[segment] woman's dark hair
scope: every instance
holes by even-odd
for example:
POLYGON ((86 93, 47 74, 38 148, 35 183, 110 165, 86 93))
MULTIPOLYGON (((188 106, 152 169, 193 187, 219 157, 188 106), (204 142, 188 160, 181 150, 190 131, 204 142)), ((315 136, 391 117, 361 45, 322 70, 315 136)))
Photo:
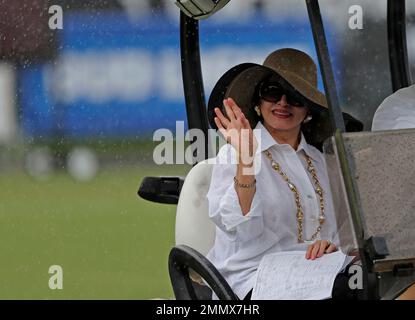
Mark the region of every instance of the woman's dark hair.
POLYGON ((254 93, 252 97, 251 106, 252 110, 254 110, 253 114, 255 115, 256 119, 262 123, 263 123, 263 119, 262 114, 260 117, 254 109, 257 105, 259 108, 260 102, 260 98, 259 91, 264 81, 261 81, 255 86, 254 93))

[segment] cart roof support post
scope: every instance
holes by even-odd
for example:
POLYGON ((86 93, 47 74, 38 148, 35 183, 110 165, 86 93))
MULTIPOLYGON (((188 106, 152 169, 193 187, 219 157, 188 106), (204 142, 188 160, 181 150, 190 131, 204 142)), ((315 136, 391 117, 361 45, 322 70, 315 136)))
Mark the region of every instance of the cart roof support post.
POLYGON ((358 244, 363 245, 364 236, 358 200, 352 168, 345 149, 342 135, 345 131, 345 126, 342 113, 340 106, 333 72, 323 24, 318 0, 306 0, 307 8, 320 67, 328 105, 332 128, 332 133, 336 140, 339 154, 342 173, 345 183, 349 203, 354 218, 355 228, 358 240, 363 241, 358 244))
MULTIPOLYGON (((189 129, 199 129, 203 131, 205 139, 204 143, 205 149, 204 158, 207 159, 210 154, 208 134, 208 122, 202 74, 200 57, 199 38, 199 28, 198 21, 187 16, 181 11, 180 16, 180 36, 181 56, 182 74, 187 117, 189 129)), ((192 152, 193 158, 195 160, 194 148, 192 152)))
POLYGON ((341 110, 339 105, 339 101, 333 72, 331 63, 324 29, 321 15, 318 0, 306 0, 307 8, 311 26, 321 72, 330 115, 333 135, 337 128, 341 132, 345 132, 345 125, 343 119, 341 110))
POLYGON ((364 277, 363 281, 364 291, 362 298, 367 299, 371 299, 375 297, 375 292, 376 288, 369 284, 369 270, 370 262, 364 250, 366 245, 361 212, 361 208, 358 195, 352 167, 346 151, 342 133, 345 133, 345 126, 337 92, 335 80, 333 72, 326 38, 318 0, 306 0, 307 8, 320 67, 331 120, 332 132, 336 141, 342 174, 344 180, 346 192, 358 243, 360 256, 362 260, 362 265, 364 277))
POLYGON ((388 39, 389 57, 391 76, 392 86, 393 92, 405 87, 408 87, 411 83, 410 74, 408 64, 408 57, 406 35, 406 19, 405 0, 388 0, 387 5, 387 21, 388 39))

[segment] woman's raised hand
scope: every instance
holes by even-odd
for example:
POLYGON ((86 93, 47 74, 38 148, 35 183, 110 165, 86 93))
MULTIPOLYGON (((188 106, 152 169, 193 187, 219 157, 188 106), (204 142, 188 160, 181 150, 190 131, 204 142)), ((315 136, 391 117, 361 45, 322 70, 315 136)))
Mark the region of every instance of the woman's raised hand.
POLYGON ((239 161, 246 165, 251 165, 253 161, 253 157, 257 148, 257 142, 253 134, 253 131, 248 120, 232 98, 228 98, 223 101, 227 116, 226 118, 218 107, 214 109, 216 116, 214 120, 219 130, 227 141, 235 148, 239 157, 239 161))

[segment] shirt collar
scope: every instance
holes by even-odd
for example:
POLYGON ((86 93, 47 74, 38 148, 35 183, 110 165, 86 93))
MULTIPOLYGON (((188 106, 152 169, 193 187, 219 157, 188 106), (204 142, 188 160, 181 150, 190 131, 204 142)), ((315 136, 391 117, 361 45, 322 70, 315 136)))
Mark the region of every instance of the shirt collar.
POLYGON ((307 142, 305 138, 303 133, 301 131, 301 138, 300 143, 297 149, 297 153, 302 151, 300 150, 303 150, 312 160, 317 161, 319 161, 319 157, 316 156, 316 152, 321 152, 314 148, 309 144, 307 142))
MULTIPOLYGON (((279 143, 273 138, 269 132, 259 120, 255 128, 254 133, 255 136, 260 143, 260 145, 256 153, 259 153, 264 151, 275 145, 278 148, 285 148, 289 145, 279 143), (260 135, 260 140, 258 138, 260 135)), ((314 160, 319 162, 319 158, 315 156, 315 150, 307 142, 305 138, 303 133, 301 131, 301 138, 300 143, 296 151, 298 153, 302 151, 304 152, 314 160)))

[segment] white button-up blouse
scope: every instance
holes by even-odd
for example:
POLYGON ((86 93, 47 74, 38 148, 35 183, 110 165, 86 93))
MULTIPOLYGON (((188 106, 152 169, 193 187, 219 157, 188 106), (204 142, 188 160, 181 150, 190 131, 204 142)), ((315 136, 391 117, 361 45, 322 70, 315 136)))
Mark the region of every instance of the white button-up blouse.
POLYGON ((297 210, 293 193, 280 175, 272 169, 270 161, 262 151, 269 150, 274 160, 280 164, 281 168, 298 189, 304 214, 303 223, 303 239, 309 239, 314 234, 319 224, 320 206, 311 177, 307 170, 307 165, 304 155, 305 151, 311 158, 323 191, 326 220, 317 239, 324 239, 329 240, 338 245, 335 219, 329 183, 324 156, 320 151, 306 142, 303 135, 296 151, 290 145, 277 143, 264 126, 259 121, 254 131, 256 137, 260 136, 260 142, 256 157, 260 164, 260 169, 256 174, 256 190, 249 212, 244 216, 241 210, 233 179, 236 173, 236 153, 234 148, 229 144, 224 145, 219 151, 213 170, 210 187, 207 195, 209 206, 209 215, 216 225, 216 231, 215 242, 207 257, 224 277, 237 295, 242 299, 254 285, 256 271, 263 256, 270 253, 281 251, 306 250, 310 242, 298 243, 298 234, 296 214, 297 210))

